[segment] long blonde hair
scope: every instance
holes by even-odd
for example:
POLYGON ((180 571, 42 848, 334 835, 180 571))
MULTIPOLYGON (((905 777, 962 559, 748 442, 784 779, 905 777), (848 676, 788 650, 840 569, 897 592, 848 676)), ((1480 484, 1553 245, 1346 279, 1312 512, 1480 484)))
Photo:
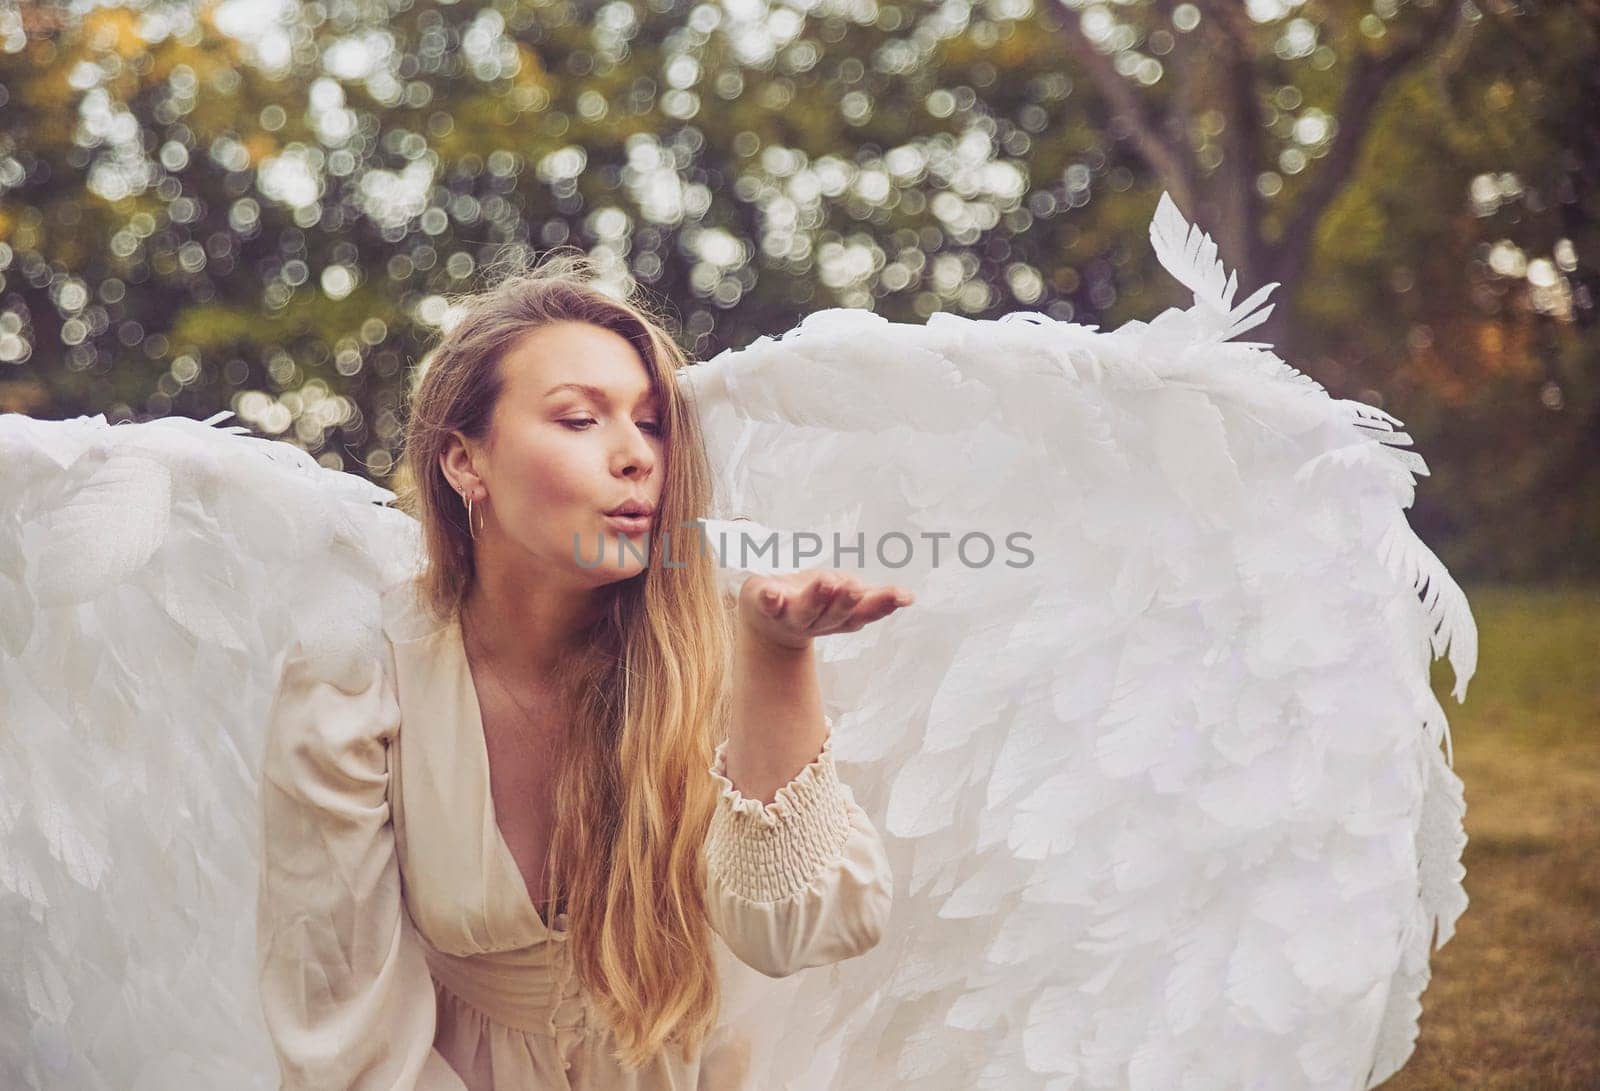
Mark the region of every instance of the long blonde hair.
POLYGON ((616 1060, 639 1068, 670 1043, 689 1061, 716 1023, 720 1000, 704 893, 704 843, 718 795, 707 769, 727 727, 732 614, 716 586, 714 560, 706 550, 685 548, 682 524, 711 514, 712 481, 697 413, 675 380, 686 356, 642 302, 615 298, 598 286, 594 267, 581 255, 555 252, 530 268, 516 268, 476 293, 456 297, 462 315, 421 363, 405 430, 402 505, 421 522, 426 558, 419 580, 420 595, 440 619, 457 618, 475 574, 471 536, 460 499, 445 477, 440 463, 452 430, 486 439, 492 409, 504 386, 499 360, 522 336, 548 323, 577 320, 616 332, 633 344, 662 400, 665 443, 664 478, 648 565, 639 575, 605 587, 610 607, 565 657, 558 672, 558 696, 568 721, 554 781, 557 820, 548 857, 553 905, 565 895, 576 972, 617 1039, 616 1060), (671 530, 671 567, 662 564, 663 527, 671 530))

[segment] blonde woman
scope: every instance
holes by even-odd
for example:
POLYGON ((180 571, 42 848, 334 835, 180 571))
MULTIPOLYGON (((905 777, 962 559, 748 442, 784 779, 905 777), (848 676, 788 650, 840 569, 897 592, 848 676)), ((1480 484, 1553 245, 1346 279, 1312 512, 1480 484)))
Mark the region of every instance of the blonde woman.
POLYGON ((733 607, 718 594, 713 559, 688 529, 711 508, 711 482, 696 416, 673 377, 684 357, 645 309, 602 293, 581 261, 561 257, 476 295, 429 358, 411 402, 405 454, 412 481, 407 507, 421 524, 426 568, 385 599, 386 651, 359 688, 340 688, 304 656, 289 658, 271 721, 263 778, 264 860, 258 922, 262 1006, 287 1088, 507 1091, 540 1088, 665 1090, 745 1087, 742 1043, 712 1036, 719 1012, 715 944, 774 978, 859 955, 879 942, 891 905, 892 878, 879 834, 836 773, 811 645, 820 636, 858 630, 912 602, 911 593, 830 570, 747 578, 733 607))
POLYGON ((0 1086, 260 1088, 411 1088, 936 1088, 1079 1086, 1375 1087, 1412 1055, 1431 957, 1463 912, 1464 795, 1429 660, 1448 651, 1460 701, 1477 662, 1477 631, 1464 594, 1404 518, 1424 463, 1389 413, 1328 392, 1243 334, 1263 319, 1269 286, 1240 303, 1213 242, 1162 198, 1150 242, 1195 304, 1108 332, 1018 312, 987 322, 940 313, 913 327, 861 310, 820 310, 786 334, 672 373, 680 357, 643 313, 600 294, 577 265, 551 264, 475 298, 425 367, 409 421, 410 513, 370 482, 218 421, 0 420, 0 926, 0 1086), (758 551, 783 527, 795 564, 731 557, 725 536, 748 517, 758 551), (827 533, 858 575, 796 567, 827 533), (671 529, 728 508, 704 526, 720 562, 671 529), (916 588, 917 609, 869 629, 909 597, 864 575, 916 588), (845 712, 836 739, 817 690, 845 712))

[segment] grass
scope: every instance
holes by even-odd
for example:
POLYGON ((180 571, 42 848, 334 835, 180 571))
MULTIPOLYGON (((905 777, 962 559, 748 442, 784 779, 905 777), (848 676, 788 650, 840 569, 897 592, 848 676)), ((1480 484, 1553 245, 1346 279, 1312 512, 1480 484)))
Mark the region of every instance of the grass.
POLYGON ((1382 1085, 1384 1091, 1600 1089, 1600 587, 1545 589, 1482 587, 1466 589, 1480 633, 1479 665, 1462 706, 1449 699, 1450 673, 1444 660, 1435 661, 1435 686, 1451 719, 1456 771, 1465 784, 1467 843, 1464 858, 1469 904, 1450 943, 1434 954, 1416 1051, 1402 1070, 1382 1085))

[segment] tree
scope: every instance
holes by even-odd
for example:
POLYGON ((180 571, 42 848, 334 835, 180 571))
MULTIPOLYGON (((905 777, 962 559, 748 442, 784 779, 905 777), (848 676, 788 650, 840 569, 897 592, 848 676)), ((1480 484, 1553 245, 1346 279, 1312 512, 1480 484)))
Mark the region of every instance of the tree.
POLYGON ((407 373, 437 337, 451 296, 557 245, 589 252, 618 289, 645 288, 690 354, 703 357, 791 327, 801 314, 828 306, 870 307, 894 321, 921 321, 938 309, 985 317, 1022 309, 1085 323, 1147 318, 1179 295, 1152 263, 1144 232, 1162 188, 1215 235, 1246 289, 1283 279, 1273 335, 1289 360, 1337 393, 1404 406, 1420 443, 1444 437, 1441 478, 1475 461, 1451 430, 1470 420, 1478 446, 1522 455, 1514 487, 1467 481, 1428 516, 1486 570, 1544 571, 1572 548, 1534 552, 1485 528, 1550 493, 1575 512, 1588 486, 1561 487, 1586 450, 1581 427, 1594 384, 1592 148, 1570 135, 1577 119, 1594 116, 1595 0, 1521 8, 1506 0, 1275 0, 1083 4, 1041 0, 721 5, 682 0, 503 0, 477 5, 415 0, 305 2, 275 25, 218 25, 231 9, 0 3, 0 405, 50 416, 103 411, 114 419, 231 409, 256 429, 300 443, 326 463, 385 478, 396 463, 407 373))

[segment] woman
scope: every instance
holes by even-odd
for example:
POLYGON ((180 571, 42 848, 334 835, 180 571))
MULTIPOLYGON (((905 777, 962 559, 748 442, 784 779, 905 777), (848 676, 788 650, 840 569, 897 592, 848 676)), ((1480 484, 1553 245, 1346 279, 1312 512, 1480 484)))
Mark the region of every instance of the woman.
POLYGON ((829 570, 747 579, 733 607, 717 594, 713 562, 690 528, 711 510, 711 479, 695 414, 673 377, 684 356, 648 313, 597 289, 580 260, 558 259, 473 297, 424 367, 406 430, 407 506, 423 525, 426 567, 384 599, 387 641, 363 688, 335 685, 309 656, 289 656, 274 710, 263 775, 264 866, 257 926, 263 1007, 287 1088, 598 1089, 736 1088, 744 1085, 739 1041, 718 1039, 717 943, 771 977, 854 957, 879 942, 891 905, 891 876, 880 836, 836 773, 811 648, 816 637, 858 630, 913 601, 909 592, 829 570))

